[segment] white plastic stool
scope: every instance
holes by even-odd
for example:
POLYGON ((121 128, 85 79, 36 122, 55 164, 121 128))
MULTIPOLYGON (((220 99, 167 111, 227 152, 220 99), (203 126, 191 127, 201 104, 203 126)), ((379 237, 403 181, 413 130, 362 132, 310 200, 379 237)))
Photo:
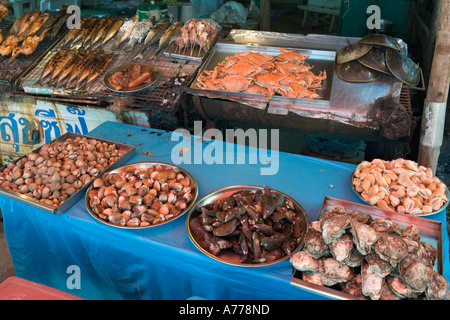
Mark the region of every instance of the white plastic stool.
POLYGON ((11 0, 9 1, 12 6, 13 6, 14 14, 16 18, 20 17, 23 13, 28 12, 35 10, 37 10, 36 1, 34 0, 11 0))

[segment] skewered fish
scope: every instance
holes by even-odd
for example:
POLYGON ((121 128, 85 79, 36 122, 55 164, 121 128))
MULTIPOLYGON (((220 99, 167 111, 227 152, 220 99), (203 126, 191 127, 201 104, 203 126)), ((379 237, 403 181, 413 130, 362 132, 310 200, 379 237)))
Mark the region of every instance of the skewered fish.
POLYGON ((96 22, 89 26, 88 30, 87 31, 83 37, 82 42, 82 46, 87 46, 87 44, 93 37, 97 30, 103 27, 106 22, 107 22, 108 18, 104 17, 102 17, 96 22))
POLYGON ((137 56, 136 55, 135 59, 143 59, 143 54, 150 46, 158 41, 165 30, 169 27, 170 23, 169 19, 165 18, 156 23, 152 28, 151 28, 144 41, 144 45, 137 56))
POLYGON ((132 51, 136 43, 140 43, 144 41, 145 37, 149 31, 153 26, 153 22, 155 18, 153 16, 145 20, 137 22, 129 37, 129 40, 125 48, 126 53, 127 52, 132 51))
POLYGON ((167 46, 173 37, 177 35, 183 26, 185 24, 181 21, 177 21, 168 28, 159 41, 159 45, 157 50, 155 54, 150 58, 152 59, 156 59, 157 55, 167 46))
POLYGON ((117 17, 111 17, 109 18, 108 18, 99 25, 94 34, 92 37, 89 47, 93 47, 97 42, 101 40, 106 33, 114 22, 117 20, 117 17))
POLYGON ((66 4, 65 4, 61 6, 59 10, 54 16, 56 20, 55 21, 52 25, 52 28, 47 35, 50 39, 54 39, 58 34, 63 26, 66 22, 69 17, 69 15, 67 12, 68 5, 66 4))
POLYGON ((75 90, 78 90, 81 85, 83 82, 89 75, 93 67, 97 64, 101 63, 102 60, 104 60, 105 54, 104 52, 98 52, 84 67, 79 73, 76 78, 76 81, 74 85, 75 90))
POLYGON ((76 65, 68 77, 68 80, 61 86, 65 88, 70 87, 70 85, 74 80, 78 78, 78 77, 83 71, 84 70, 90 66, 92 62, 98 54, 98 51, 94 50, 96 51, 91 51, 87 52, 83 60, 76 65))
POLYGON ((43 71, 40 77, 36 83, 36 84, 40 84, 41 80, 50 75, 53 70, 55 67, 64 56, 67 52, 67 50, 61 50, 55 54, 47 63, 45 66, 43 71))
POLYGON ((139 19, 138 15, 137 14, 132 18, 124 22, 118 32, 115 38, 116 38, 116 42, 115 46, 113 50, 116 50, 122 43, 128 39, 134 28, 139 19))
POLYGON ((82 47, 78 49, 77 53, 69 64, 64 69, 60 74, 57 81, 56 82, 55 87, 58 87, 65 83, 63 81, 68 79, 68 77, 78 64, 84 59, 86 55, 86 50, 82 47))
POLYGON ((101 45, 102 46, 105 44, 117 34, 121 27, 124 23, 125 22, 125 18, 122 17, 114 21, 110 27, 107 31, 103 36, 102 38, 101 45))
POLYGON ((91 86, 98 77, 105 69, 112 59, 114 54, 115 53, 110 53, 105 56, 100 62, 101 63, 94 64, 87 78, 85 83, 84 88, 87 89, 91 86))
POLYGON ((21 45, 13 50, 11 57, 8 61, 10 63, 15 60, 15 59, 19 54, 30 55, 34 52, 41 41, 43 40, 48 29, 47 29, 39 35, 29 36, 23 41, 21 45))
POLYGON ((68 45, 70 43, 74 42, 74 40, 80 33, 82 34, 86 25, 89 21, 86 17, 82 17, 80 23, 81 24, 79 29, 75 28, 69 30, 64 39, 64 41, 62 44, 62 46, 68 45))
POLYGON ((65 56, 60 60, 53 70, 49 79, 47 82, 50 85, 57 79, 59 75, 65 67, 69 64, 76 54, 76 51, 72 50, 69 50, 65 56))

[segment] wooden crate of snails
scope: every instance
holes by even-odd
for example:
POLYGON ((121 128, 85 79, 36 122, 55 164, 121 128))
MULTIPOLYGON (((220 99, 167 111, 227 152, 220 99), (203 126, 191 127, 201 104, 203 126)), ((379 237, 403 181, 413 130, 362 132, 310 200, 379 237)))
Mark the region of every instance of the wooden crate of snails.
POLYGON ((88 186, 97 176, 116 165, 120 165, 129 159, 136 152, 134 147, 101 139, 93 138, 73 133, 67 133, 29 153, 17 160, 9 163, 0 170, 0 193, 54 214, 59 214, 65 211, 83 196, 88 186))

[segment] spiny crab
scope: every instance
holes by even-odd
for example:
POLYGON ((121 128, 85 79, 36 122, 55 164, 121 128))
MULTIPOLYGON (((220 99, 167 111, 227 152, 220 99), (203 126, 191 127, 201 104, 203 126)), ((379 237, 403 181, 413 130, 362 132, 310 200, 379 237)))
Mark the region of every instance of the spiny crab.
POLYGON ((212 90, 220 90, 258 94, 263 94, 268 100, 276 94, 287 97, 294 98, 319 99, 321 96, 314 91, 321 87, 323 81, 327 78, 326 71, 320 71, 317 76, 312 72, 313 66, 306 64, 305 61, 309 56, 301 54, 294 50, 289 50, 284 48, 280 48, 281 54, 275 57, 267 54, 251 51, 245 51, 237 53, 233 56, 228 56, 212 70, 205 70, 197 79, 196 88, 212 90))
POLYGON ((295 269, 301 272, 302 280, 321 286, 337 286, 343 292, 357 296, 364 299, 381 300, 396 300, 401 299, 424 298, 432 300, 440 300, 444 298, 449 288, 448 280, 433 269, 437 256, 437 249, 420 238, 419 230, 415 225, 403 226, 388 218, 373 219, 370 215, 363 212, 350 210, 340 206, 336 206, 321 215, 321 220, 310 222, 310 227, 304 238, 305 242, 303 250, 292 255, 290 261, 295 269))

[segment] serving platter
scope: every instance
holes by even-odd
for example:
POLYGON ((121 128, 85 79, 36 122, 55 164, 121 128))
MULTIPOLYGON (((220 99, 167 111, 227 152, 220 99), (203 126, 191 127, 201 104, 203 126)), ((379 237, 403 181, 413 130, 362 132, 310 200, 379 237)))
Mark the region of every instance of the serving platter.
MULTIPOLYGON (((327 211, 336 206, 341 206, 348 210, 359 211, 368 214, 374 219, 383 218, 387 218, 398 224, 403 230, 410 226, 414 226, 419 230, 420 236, 420 241, 426 242, 437 249, 437 257, 433 267, 438 273, 443 274, 443 249, 442 226, 442 222, 427 219, 416 216, 401 214, 366 205, 340 199, 325 196, 319 211, 318 221, 327 211)), ((330 287, 322 286, 302 280, 302 272, 293 268, 293 274, 291 280, 291 286, 303 290, 331 299, 344 300, 360 300, 361 298, 340 291, 337 285, 330 287)))
MULTIPOLYGON (((223 188, 212 192, 199 199, 195 205, 191 208, 186 221, 186 226, 189 237, 192 242, 201 252, 215 260, 230 265, 245 267, 258 267, 270 265, 280 262, 289 258, 293 252, 297 251, 303 246, 303 238, 308 229, 308 217, 302 206, 291 197, 283 193, 285 199, 291 202, 295 209, 295 216, 301 224, 301 235, 296 240, 296 247, 293 249, 291 254, 287 254, 280 258, 271 261, 259 262, 258 263, 250 261, 246 262, 241 262, 241 255, 235 252, 232 248, 226 249, 222 249, 218 255, 214 254, 208 250, 205 244, 199 236, 193 229, 191 223, 201 215, 200 208, 225 199, 241 191, 249 191, 253 192, 260 191, 264 192, 264 187, 247 185, 237 185, 223 188)), ((278 193, 279 191, 271 189, 274 192, 278 193)))
POLYGON ((142 63, 130 63, 126 64, 123 64, 115 67, 111 70, 106 73, 104 77, 104 83, 105 87, 114 92, 119 93, 132 93, 141 91, 149 88, 155 85, 155 83, 159 80, 161 71, 157 67, 150 65, 142 63), (120 71, 133 66, 134 65, 139 65, 144 66, 151 69, 152 73, 151 74, 151 81, 148 83, 143 83, 137 86, 126 88, 121 89, 123 90, 118 90, 111 84, 110 80, 111 76, 120 71))
MULTIPOLYGON (((78 190, 65 201, 56 207, 28 196, 0 186, 0 194, 21 202, 25 203, 31 206, 56 215, 59 215, 67 210, 83 197, 90 184, 88 183, 78 190)), ((136 147, 99 138, 92 138, 103 143, 114 144, 119 151, 121 152, 122 156, 110 166, 99 173, 112 169, 113 169, 127 162, 132 157, 136 154, 136 147)), ((69 139, 74 139, 78 137, 83 137, 90 138, 92 137, 69 132, 68 132, 44 145, 55 143, 53 142, 63 142, 69 139)), ((41 150, 42 146, 31 152, 37 153, 41 150)), ((24 155, 24 156, 14 161, 16 163, 28 155, 24 155)), ((7 167, 5 166, 0 169, 1 172, 7 167)))
MULTIPOLYGON (((165 170, 172 170, 183 175, 190 179, 191 193, 192 199, 186 203, 186 208, 181 210, 181 212, 170 218, 165 219, 159 223, 153 223, 143 226, 144 225, 134 226, 120 225, 104 219, 94 212, 90 204, 90 198, 89 194, 92 190, 97 189, 92 183, 85 193, 85 205, 89 214, 98 221, 109 226, 126 229, 140 229, 156 227, 166 224, 179 218, 189 211, 194 204, 198 195, 198 184, 192 175, 185 170, 177 166, 171 164, 159 162, 139 162, 137 163, 132 163, 110 170, 98 177, 103 179, 106 174, 122 174, 136 170, 135 172, 150 170, 158 166, 162 167, 165 170)), ((152 188, 156 188, 155 184, 152 188)), ((119 210, 122 212, 127 210, 119 210)), ((139 181, 145 180, 143 179, 139 181)))
MULTIPOLYGON (((353 191, 362 201, 368 205, 373 207, 378 208, 377 206, 373 205, 366 201, 356 189, 354 183, 353 185, 353 180, 355 177, 355 169, 352 173, 350 179, 350 184, 353 191)), ((449 202, 447 201, 439 210, 431 212, 432 213, 425 213, 417 214, 417 216, 421 217, 434 215, 446 210, 447 207, 449 202)), ((447 199, 449 193, 448 188, 446 188, 446 194, 445 192, 447 199)), ((386 211, 394 212, 400 214, 405 214, 403 213, 399 213, 395 211, 388 210, 386 211)))

